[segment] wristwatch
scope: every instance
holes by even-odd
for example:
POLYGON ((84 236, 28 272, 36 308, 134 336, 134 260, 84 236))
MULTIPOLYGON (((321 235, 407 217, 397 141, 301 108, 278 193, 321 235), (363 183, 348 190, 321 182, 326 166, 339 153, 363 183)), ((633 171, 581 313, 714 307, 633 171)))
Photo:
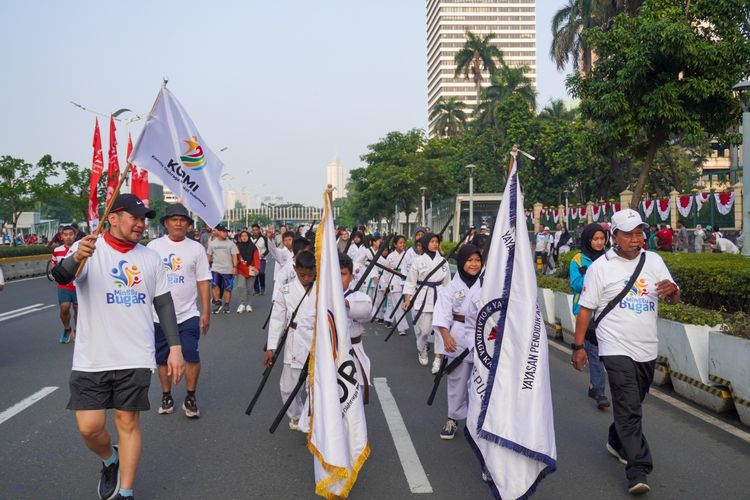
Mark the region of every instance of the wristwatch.
POLYGON ((571 345, 571 349, 574 351, 581 350, 585 348, 584 344, 578 344, 572 343, 571 345))

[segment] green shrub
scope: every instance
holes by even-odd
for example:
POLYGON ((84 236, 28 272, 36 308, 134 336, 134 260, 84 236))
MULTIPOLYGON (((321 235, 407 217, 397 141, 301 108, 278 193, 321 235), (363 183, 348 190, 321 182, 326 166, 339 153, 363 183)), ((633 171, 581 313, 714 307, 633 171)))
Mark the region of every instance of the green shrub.
POLYGON ((545 288, 550 289, 554 291, 572 294, 573 292, 567 279, 560 278, 552 276, 537 274, 537 284, 538 288, 545 288))
POLYGON ((724 323, 724 316, 719 312, 682 303, 678 304, 670 304, 660 301, 659 306, 659 316, 665 319, 687 324, 715 326, 724 323))
POLYGON ((16 247, 8 246, 0 246, 0 258, 16 257, 38 255, 51 254, 51 250, 44 245, 29 245, 27 246, 20 246, 16 247))
POLYGON ((740 312, 738 312, 727 318, 721 328, 721 331, 727 334, 743 338, 750 339, 750 315, 740 312))
MULTIPOLYGON (((672 276, 681 289, 681 298, 683 302, 703 308, 721 311, 750 313, 750 261, 741 255, 698 253, 677 253, 659 252, 666 264, 672 276)), ((561 256, 555 275, 561 278, 567 278, 569 265, 576 252, 574 251, 561 256)))

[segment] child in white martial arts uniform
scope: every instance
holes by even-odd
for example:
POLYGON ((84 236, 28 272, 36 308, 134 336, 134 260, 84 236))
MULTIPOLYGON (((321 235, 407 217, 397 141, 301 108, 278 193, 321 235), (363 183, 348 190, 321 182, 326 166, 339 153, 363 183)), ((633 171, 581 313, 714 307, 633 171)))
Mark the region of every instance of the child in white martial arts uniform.
MULTIPOLYGON (((403 284, 403 279, 399 276, 386 272, 387 277, 383 280, 388 296, 386 301, 384 318, 389 327, 392 326, 392 322, 398 321, 399 317, 393 317, 400 312, 394 310, 402 294, 403 284)), ((405 274, 403 263, 407 255, 405 248, 406 239, 401 234, 395 237, 393 251, 389 254, 386 260, 386 265, 398 272, 405 274)), ((406 330, 409 327, 405 318, 399 321, 397 329, 400 336, 406 335, 406 330)))
POLYGON ((364 243, 364 235, 359 231, 355 231, 351 237, 352 241, 346 254, 352 259, 354 268, 354 279, 357 281, 366 267, 365 262, 370 255, 369 248, 364 243))
MULTIPOLYGON (((269 366, 274 352, 277 348, 279 340, 285 329, 289 327, 283 354, 283 366, 280 382, 281 397, 284 402, 289 398, 297 382, 310 350, 311 336, 303 331, 298 331, 297 324, 300 315, 304 316, 310 314, 309 308, 314 316, 315 296, 313 282, 315 278, 315 255, 308 251, 303 251, 296 258, 295 272, 297 277, 288 284, 280 286, 278 298, 274 300, 268 329, 267 350, 264 357, 264 368, 269 366), (297 315, 292 321, 292 316, 297 309, 297 315)), ((287 411, 290 420, 289 428, 296 431, 306 397, 305 391, 300 391, 287 411)))
POLYGON ((299 237, 301 238, 295 238, 291 246, 293 258, 287 260, 278 270, 274 269, 274 289, 272 293, 272 300, 278 300, 279 290, 285 285, 287 285, 296 278, 295 263, 296 256, 304 251, 311 250, 312 245, 309 239, 299 237))
MULTIPOLYGON (((403 290, 404 300, 404 310, 408 310, 413 300, 412 315, 418 353, 418 361, 420 365, 425 366, 429 364, 427 349, 432 333, 432 313, 439 289, 448 284, 451 279, 450 269, 440 253, 440 236, 428 232, 422 239, 423 254, 415 259, 409 270, 403 290), (422 290, 414 296, 418 287, 422 290)), ((432 373, 438 373, 444 351, 441 335, 434 337, 435 355, 432 366, 432 373)))
MULTIPOLYGON (((386 296, 388 283, 392 274, 380 267, 374 267, 372 273, 376 274, 374 289, 375 294, 371 293, 367 294, 372 298, 372 305, 371 318, 376 315, 377 322, 382 323, 384 322, 385 310, 385 304, 383 307, 379 307, 382 302, 384 302, 386 296)), ((387 266, 387 258, 390 252, 390 248, 384 248, 382 254, 378 259, 378 263, 383 266, 387 266)))
POLYGON ((465 327, 470 304, 480 301, 482 281, 480 275, 482 268, 482 255, 476 246, 469 244, 461 247, 457 257, 457 272, 449 284, 439 291, 433 314, 433 327, 442 337, 448 365, 466 350, 468 353, 452 372, 447 374, 448 420, 440 434, 441 439, 453 439, 457 430, 458 421, 466 419, 468 406, 468 386, 472 365, 473 334, 465 327))

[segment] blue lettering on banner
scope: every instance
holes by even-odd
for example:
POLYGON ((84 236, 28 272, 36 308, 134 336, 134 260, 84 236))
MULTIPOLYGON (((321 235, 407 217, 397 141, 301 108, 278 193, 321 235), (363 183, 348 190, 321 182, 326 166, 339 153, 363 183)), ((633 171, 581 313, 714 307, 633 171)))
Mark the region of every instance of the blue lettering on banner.
POLYGON ((119 289, 112 292, 106 292, 106 300, 107 304, 119 304, 129 308, 133 305, 141 304, 146 305, 146 294, 132 289, 125 289, 119 290, 119 289))
POLYGON ((522 382, 522 390, 529 390, 533 389, 533 385, 535 378, 540 353, 541 323, 541 315, 537 306, 535 317, 535 322, 531 341, 524 374, 524 378, 522 382))

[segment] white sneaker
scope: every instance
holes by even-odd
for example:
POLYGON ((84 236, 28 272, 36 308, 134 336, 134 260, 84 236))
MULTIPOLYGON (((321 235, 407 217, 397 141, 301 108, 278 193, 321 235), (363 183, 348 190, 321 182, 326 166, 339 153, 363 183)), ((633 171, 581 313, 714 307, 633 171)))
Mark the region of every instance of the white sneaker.
POLYGON ((403 330, 405 331, 399 331, 398 334, 400 336, 406 336, 407 332, 407 331, 403 330))
POLYGON ((626 459, 607 441, 606 446, 606 448, 610 455, 611 455, 617 459, 621 464, 626 465, 628 463, 626 459))
POLYGON ((245 306, 244 304, 240 304, 237 309, 236 311, 238 314, 241 313, 245 312, 245 306))
POLYGON ((297 418, 292 418, 291 420, 290 418, 289 426, 290 430, 296 431, 299 430, 299 419, 297 418))
POLYGON ((427 350, 423 350, 425 351, 419 351, 418 354, 418 361, 421 366, 427 366, 429 363, 428 355, 427 350))
POLYGON ((253 310, 251 306, 252 305, 247 305, 245 311, 246 312, 251 313, 249 312, 253 312, 253 310))
POLYGON ((432 365, 431 372, 433 375, 438 373, 443 359, 436 356, 433 361, 432 365))

